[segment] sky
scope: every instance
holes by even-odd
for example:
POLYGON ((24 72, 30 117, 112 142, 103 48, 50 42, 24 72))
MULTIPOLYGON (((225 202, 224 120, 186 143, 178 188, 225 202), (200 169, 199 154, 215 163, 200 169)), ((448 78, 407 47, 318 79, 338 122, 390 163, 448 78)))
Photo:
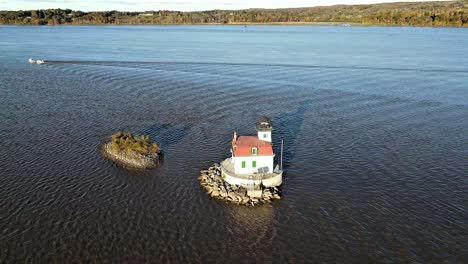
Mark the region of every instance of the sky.
MULTIPOLYGON (((341 4, 365 4, 387 2, 398 2, 390 0, 176 0, 172 1, 168 0, 77 0, 0 0, 0 10, 29 10, 33 9, 66 8, 84 11, 107 11, 111 10, 128 11, 170 10, 187 11, 212 10, 215 9, 236 9, 259 8, 275 8, 323 6, 341 4)), ((428 0, 399 0, 407 2, 419 2, 428 0)))

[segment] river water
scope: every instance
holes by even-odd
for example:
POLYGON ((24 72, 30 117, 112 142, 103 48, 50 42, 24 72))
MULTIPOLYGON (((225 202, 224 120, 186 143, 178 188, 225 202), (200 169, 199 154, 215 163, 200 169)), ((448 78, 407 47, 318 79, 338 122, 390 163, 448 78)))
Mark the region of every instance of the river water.
POLYGON ((468 29, 416 28, 274 26, 182 26, 24 27, 2 26, 0 32, 0 263, 44 262, 185 263, 277 262, 310 263, 461 263, 467 260, 468 214, 468 29), (279 151, 280 139, 284 139, 284 166, 283 199, 270 205, 248 208, 222 203, 207 196, 197 182, 199 171, 229 156, 230 141, 234 130, 241 134, 253 134, 256 120, 261 114, 273 117, 274 148, 279 151), (160 143, 166 154, 163 165, 151 171, 129 171, 101 158, 97 147, 118 129, 149 134, 160 143), (50 59, 48 65, 28 65, 28 57, 50 59))

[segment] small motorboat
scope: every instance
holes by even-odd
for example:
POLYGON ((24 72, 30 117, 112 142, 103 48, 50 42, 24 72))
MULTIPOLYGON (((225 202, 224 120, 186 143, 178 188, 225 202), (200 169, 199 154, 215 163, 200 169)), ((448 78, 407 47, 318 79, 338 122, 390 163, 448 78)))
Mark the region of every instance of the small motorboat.
POLYGON ((28 62, 31 64, 43 64, 47 62, 44 60, 38 59, 40 60, 35 60, 31 58, 29 58, 28 62))

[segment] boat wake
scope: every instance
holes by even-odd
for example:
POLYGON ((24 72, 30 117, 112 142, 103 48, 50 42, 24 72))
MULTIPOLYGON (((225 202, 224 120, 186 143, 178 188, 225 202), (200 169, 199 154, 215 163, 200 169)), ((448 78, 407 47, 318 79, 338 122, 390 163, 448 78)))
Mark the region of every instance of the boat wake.
POLYGON ((202 65, 225 66, 255 66, 259 67, 292 68, 330 69, 362 70, 390 71, 421 72, 459 73, 468 73, 468 69, 459 69, 455 68, 451 69, 445 68, 420 68, 398 67, 361 66, 353 65, 316 65, 294 64, 279 64, 257 63, 247 63, 213 62, 204 62, 182 61, 109 61, 75 60, 51 60, 46 63, 60 64, 103 65, 115 66, 132 64, 149 65, 202 65))
POLYGON ((45 60, 39 59, 37 60, 30 58, 29 57, 28 62, 31 64, 45 64, 46 62, 45 60))

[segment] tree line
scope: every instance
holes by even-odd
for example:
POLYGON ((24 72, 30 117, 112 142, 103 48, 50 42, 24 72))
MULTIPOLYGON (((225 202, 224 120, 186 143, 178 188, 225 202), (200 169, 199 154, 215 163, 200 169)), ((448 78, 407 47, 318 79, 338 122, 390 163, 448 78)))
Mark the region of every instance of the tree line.
POLYGON ((340 5, 324 7, 277 9, 218 10, 195 12, 165 11, 133 12, 121 12, 117 11, 99 12, 89 12, 75 11, 68 9, 57 9, 22 11, 0 11, 0 24, 31 25, 100 25, 104 24, 131 25, 139 24, 143 25, 158 24, 237 24, 260 23, 351 23, 367 25, 406 26, 445 26, 468 27, 468 1, 433 2, 390 3, 367 5, 340 5))

